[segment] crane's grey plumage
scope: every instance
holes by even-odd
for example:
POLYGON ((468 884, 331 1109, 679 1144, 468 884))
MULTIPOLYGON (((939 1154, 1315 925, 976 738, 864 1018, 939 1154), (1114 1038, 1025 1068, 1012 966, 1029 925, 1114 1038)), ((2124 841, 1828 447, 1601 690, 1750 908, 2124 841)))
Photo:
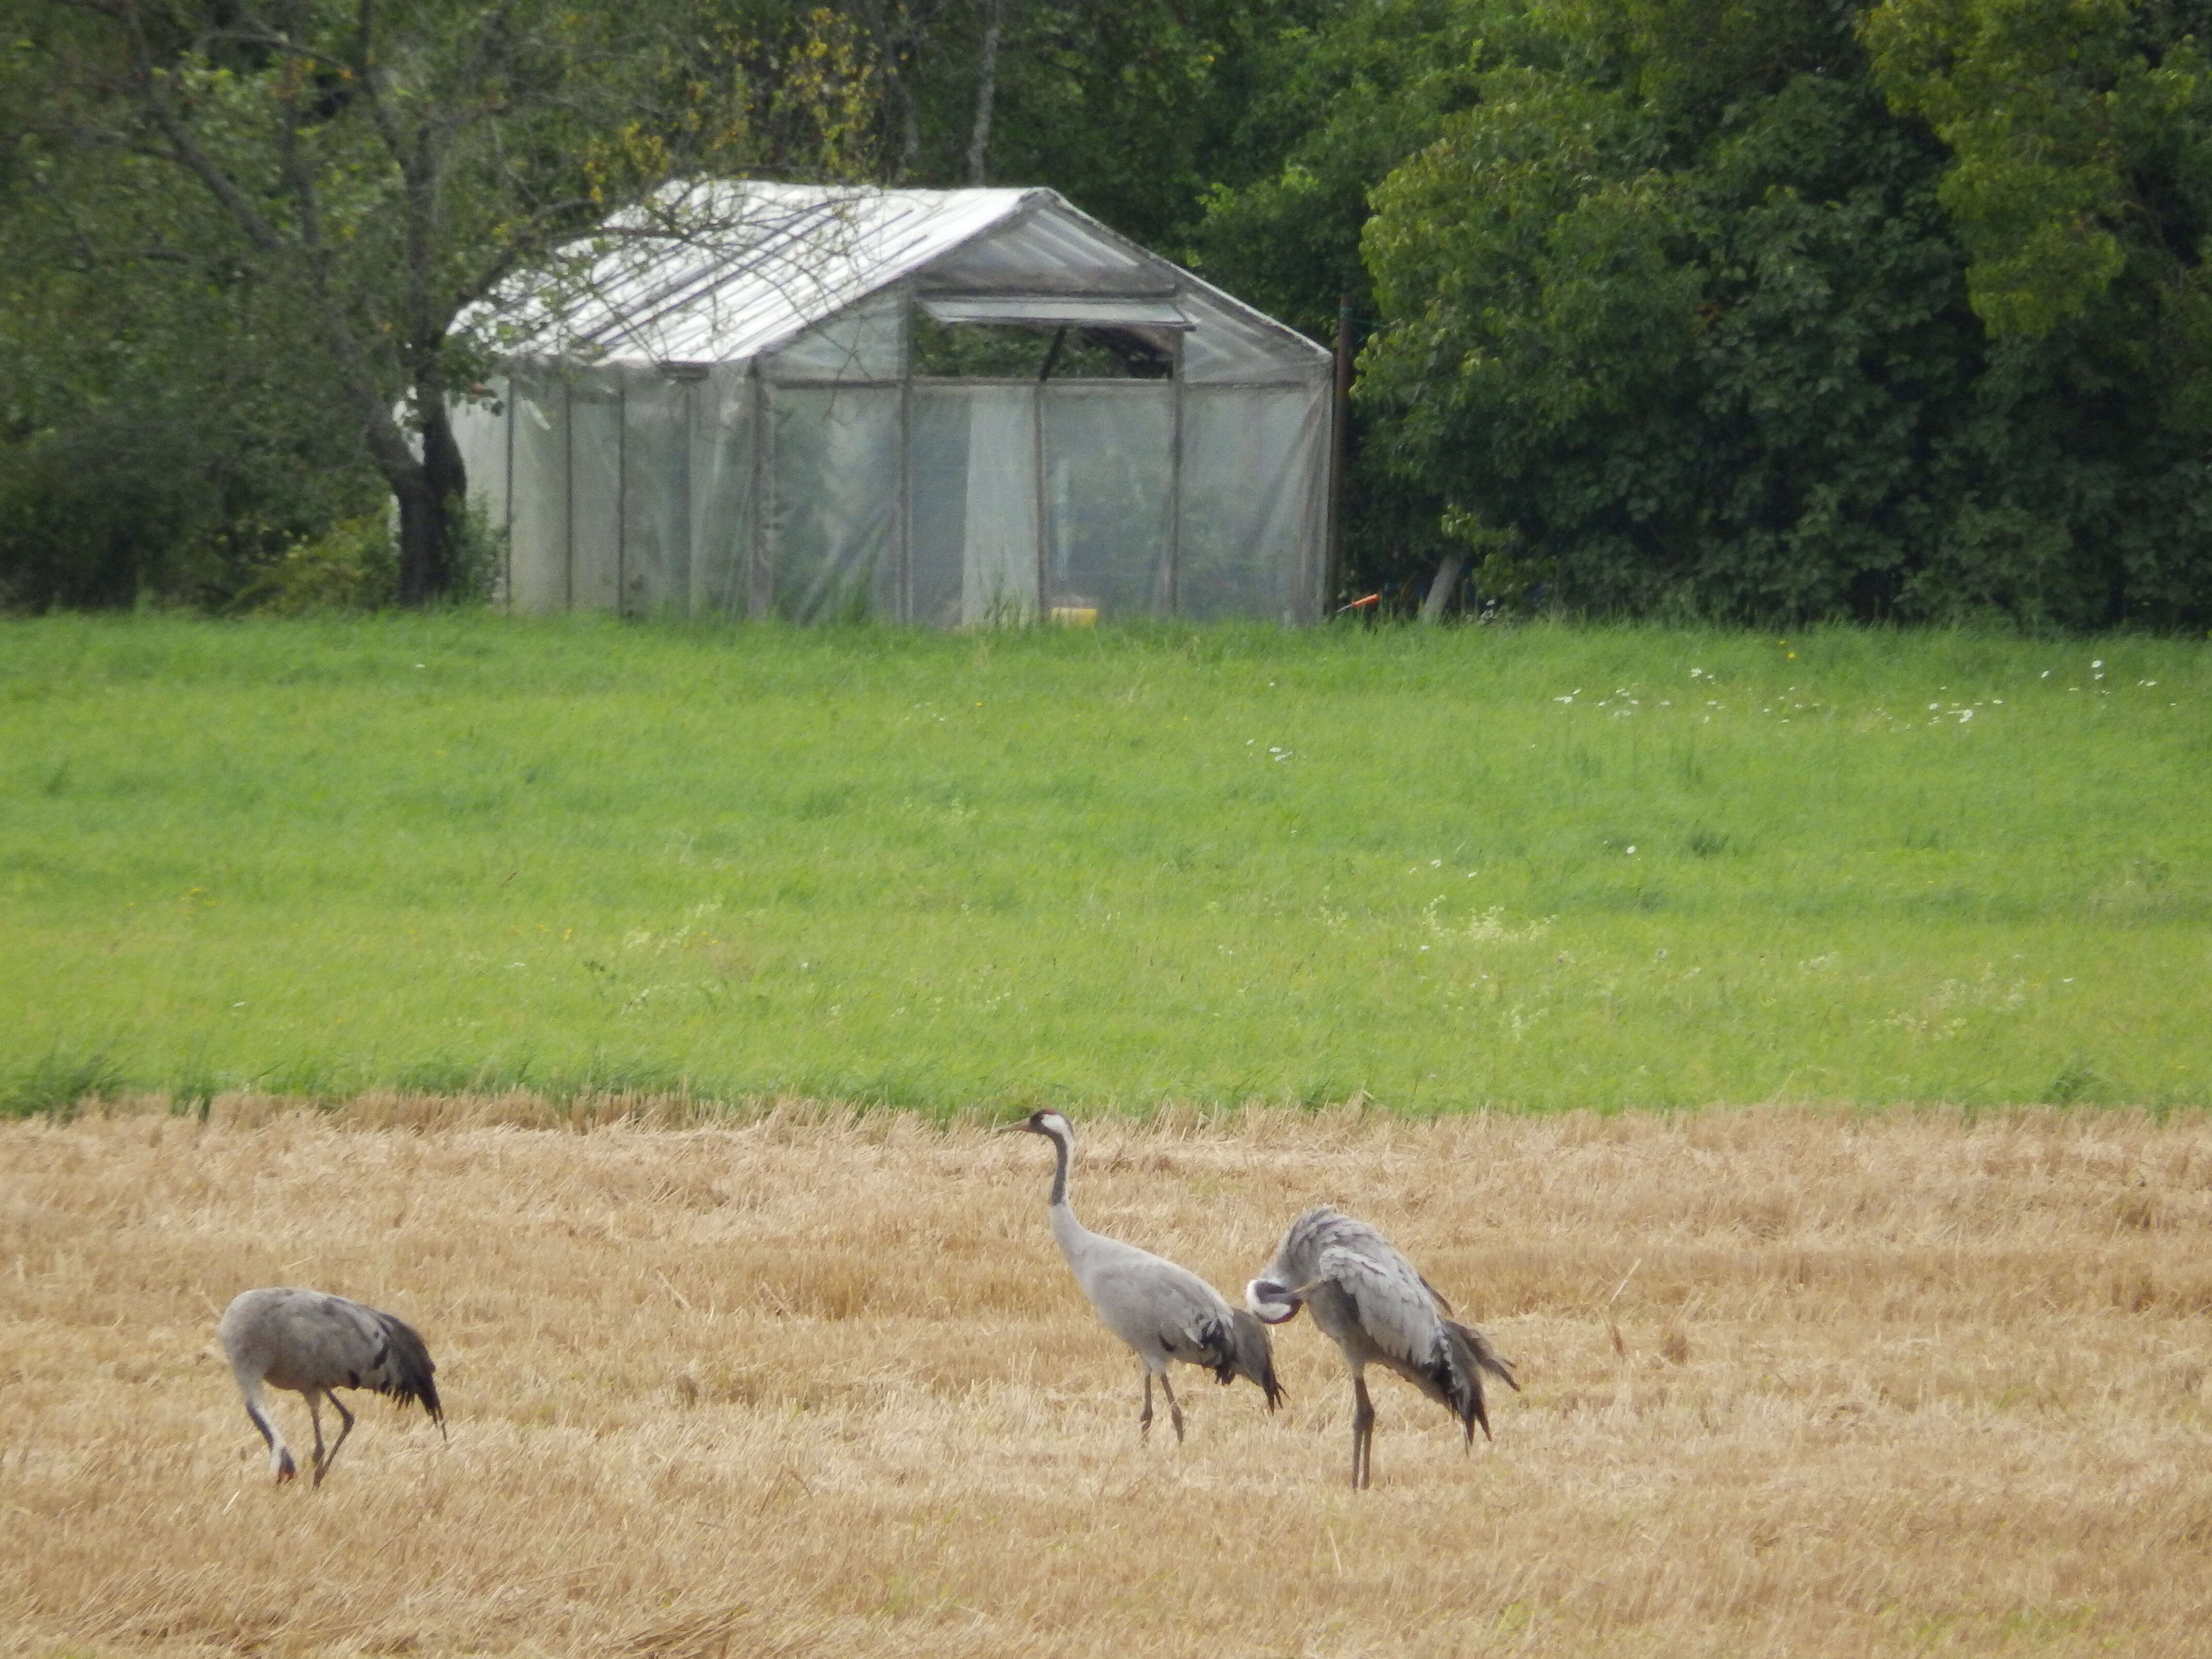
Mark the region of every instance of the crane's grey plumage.
POLYGON ((1152 1386, 1156 1376, 1165 1395, 1178 1443, 1184 1436, 1184 1416, 1169 1381, 1169 1364, 1177 1360, 1208 1368, 1223 1386, 1242 1375, 1261 1388, 1271 1412, 1284 1396, 1273 1369, 1271 1342, 1266 1328, 1252 1313, 1232 1306, 1201 1279, 1176 1263, 1125 1243, 1091 1232, 1076 1219, 1067 1200, 1067 1182, 1073 1147, 1073 1127, 1060 1113, 1042 1109, 1006 1129, 1042 1135, 1054 1143, 1057 1161, 1048 1206, 1050 1228, 1079 1285, 1104 1324, 1135 1352, 1145 1369, 1145 1399, 1139 1435, 1148 1434, 1153 1414, 1152 1386))
POLYGON ((1491 1436, 1480 1376, 1485 1370, 1519 1390, 1510 1366, 1481 1333, 1449 1319, 1449 1304, 1375 1228, 1325 1206, 1301 1214, 1290 1226, 1271 1263, 1247 1288, 1246 1303, 1266 1323, 1282 1324, 1309 1305, 1318 1327, 1340 1346, 1352 1373, 1355 1391, 1352 1477, 1355 1490, 1370 1484, 1374 1413, 1363 1374, 1368 1363, 1382 1364, 1449 1409, 1462 1423, 1468 1445, 1476 1425, 1491 1436))
POLYGON ((403 1407, 418 1401, 444 1436, 442 1407, 434 1380, 434 1366, 418 1333, 398 1317, 346 1298, 305 1288, 271 1287, 246 1291, 233 1300, 221 1319, 217 1334, 251 1418, 270 1447, 270 1472, 280 1483, 295 1476, 294 1459, 263 1401, 263 1386, 299 1392, 308 1402, 314 1433, 313 1483, 319 1487, 354 1425, 355 1418, 332 1390, 365 1388, 389 1396, 403 1407), (318 1402, 327 1397, 342 1419, 342 1430, 326 1454, 324 1449, 318 1402))

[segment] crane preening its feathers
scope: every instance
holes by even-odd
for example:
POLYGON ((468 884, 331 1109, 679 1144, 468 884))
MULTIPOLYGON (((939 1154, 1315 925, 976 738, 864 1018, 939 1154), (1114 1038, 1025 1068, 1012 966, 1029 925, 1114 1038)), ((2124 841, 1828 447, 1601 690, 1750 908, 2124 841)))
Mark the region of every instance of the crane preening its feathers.
POLYGON ((1291 1320, 1302 1306, 1310 1307, 1316 1324, 1342 1349, 1356 1391, 1351 1476, 1355 1491, 1370 1484, 1374 1413, 1363 1374, 1367 1363, 1382 1364, 1452 1412, 1462 1423, 1468 1446, 1477 1425, 1491 1437, 1480 1376, 1485 1370, 1519 1391, 1511 1368, 1482 1333, 1448 1318, 1450 1305, 1374 1227, 1328 1208, 1317 1206, 1293 1221, 1267 1268, 1247 1286, 1246 1304, 1271 1326, 1291 1320))
POLYGON ((264 1386, 299 1392, 307 1401, 314 1430, 313 1483, 319 1487, 356 1421, 334 1389, 366 1389, 387 1395, 402 1406, 418 1401, 444 1436, 443 1410, 434 1380, 434 1366, 418 1333, 396 1316, 339 1297, 307 1289, 272 1287, 246 1291, 232 1301, 221 1320, 217 1334, 251 1419, 270 1447, 270 1472, 280 1483, 297 1474, 292 1455, 262 1401, 264 1386), (319 1420, 320 1398, 328 1398, 343 1421, 338 1437, 325 1454, 319 1420))
POLYGON ((1139 1434, 1148 1434, 1153 1413, 1152 1385, 1156 1376, 1164 1391, 1178 1443, 1184 1436, 1184 1416, 1169 1380, 1169 1364, 1176 1360, 1206 1367, 1224 1386, 1243 1376, 1261 1388, 1271 1412, 1284 1396, 1275 1376, 1268 1332, 1252 1313, 1231 1306, 1197 1274, 1134 1246, 1091 1232, 1075 1219, 1066 1197, 1073 1136, 1069 1121, 1057 1111, 1040 1110, 1000 1132, 1036 1133, 1054 1143, 1057 1161, 1048 1202, 1049 1224, 1062 1254, 1103 1322, 1135 1352, 1145 1369, 1145 1401, 1139 1434))

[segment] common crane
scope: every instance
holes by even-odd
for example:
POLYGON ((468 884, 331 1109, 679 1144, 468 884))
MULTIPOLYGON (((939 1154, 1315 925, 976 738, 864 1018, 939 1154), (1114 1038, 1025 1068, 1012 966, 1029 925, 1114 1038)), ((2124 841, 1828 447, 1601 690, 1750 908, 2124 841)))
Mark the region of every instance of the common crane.
POLYGON ((270 1471, 280 1484, 296 1475, 293 1456, 263 1402, 264 1386, 300 1392, 308 1404, 314 1431, 313 1484, 319 1487, 356 1421, 334 1389, 365 1388, 393 1398, 401 1407, 417 1401, 445 1436, 442 1407, 434 1380, 434 1366, 418 1333, 398 1317, 346 1298, 309 1289, 272 1287, 246 1291, 233 1300, 222 1317, 217 1335, 240 1391, 249 1416, 270 1447, 270 1471), (342 1420, 341 1432, 325 1454, 319 1420, 320 1398, 328 1398, 342 1420))
POLYGON ((1370 1225, 1324 1206, 1301 1214, 1289 1227, 1270 1265, 1247 1286, 1246 1303, 1262 1321, 1275 1326, 1295 1317, 1301 1306, 1310 1306, 1316 1322, 1340 1348, 1352 1374, 1355 1395, 1351 1478, 1355 1491, 1370 1484, 1374 1411, 1363 1374, 1368 1363, 1380 1363, 1450 1410, 1462 1423, 1468 1445, 1476 1425, 1491 1438, 1480 1375, 1486 1370, 1519 1391, 1512 1370, 1482 1333, 1449 1319, 1450 1306, 1404 1257, 1370 1225))
POLYGON ((1177 1360, 1211 1369, 1223 1386, 1242 1375, 1261 1389, 1271 1413, 1285 1395, 1275 1376, 1269 1334, 1254 1314, 1232 1307, 1200 1278, 1182 1267, 1137 1247, 1088 1231, 1073 1216, 1066 1194, 1073 1137, 1068 1120, 1054 1110, 1040 1110, 1000 1131, 1033 1133, 1053 1141, 1057 1157, 1047 1212, 1053 1234, 1080 1287, 1105 1325, 1136 1353, 1145 1370, 1145 1397, 1139 1437, 1148 1435, 1153 1415, 1152 1385, 1156 1376, 1164 1394, 1178 1443, 1184 1438, 1184 1416, 1169 1379, 1169 1362, 1177 1360))

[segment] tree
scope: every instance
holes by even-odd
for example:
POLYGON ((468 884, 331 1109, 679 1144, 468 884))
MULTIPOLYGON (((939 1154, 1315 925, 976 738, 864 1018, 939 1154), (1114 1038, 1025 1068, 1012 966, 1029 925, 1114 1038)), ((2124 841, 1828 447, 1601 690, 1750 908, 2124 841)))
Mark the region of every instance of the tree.
POLYGON ((1340 302, 1348 296, 1363 319, 1372 312, 1371 291, 1359 249, 1371 189, 1436 137, 1446 117, 1471 105, 1489 30, 1514 22, 1486 0, 1381 0, 1381 3, 1344 9, 1322 27, 1287 25, 1265 47, 1255 79, 1261 87, 1229 147, 1255 175, 1231 183, 1225 167, 1206 192, 1189 240, 1206 274, 1322 341, 1334 341, 1340 302))
POLYGON ((43 89, 17 147, 106 167, 106 180, 152 203, 179 187, 198 194, 221 227, 231 276, 259 290, 339 396, 398 509, 401 599, 420 605, 452 586, 465 478, 447 410, 477 385, 510 280, 584 244, 627 209, 623 234, 683 235, 700 228, 636 210, 672 179, 760 167, 849 172, 866 164, 858 137, 873 119, 871 82, 844 19, 825 9, 796 16, 763 0, 647 0, 620 7, 578 8, 549 0, 14 0, 18 73, 43 89))
POLYGON ((2207 460, 2142 357, 2151 336, 2119 325, 2127 306, 2084 311, 2039 336, 1990 333, 1969 298, 1972 255, 1942 194, 1953 156, 1923 122, 1885 103, 1847 6, 1773 0, 1587 0, 1542 9, 1550 49, 1485 69, 1466 107, 1375 191, 1364 246, 1385 325, 1363 355, 1360 387, 1383 456, 1404 479, 1441 495, 1453 526, 1499 553, 1511 576, 1547 563, 1552 599, 1572 608, 1642 614, 1674 610, 1751 622, 1833 616, 1940 620, 1997 612, 2029 625, 2197 624, 2209 609, 2207 460))
POLYGON ((1890 0, 1868 12, 1863 27, 1877 81, 1899 111, 1925 118, 1952 153, 1939 192, 1971 259, 1966 277, 1973 308, 1996 338, 2042 339, 2077 319, 2126 338, 2137 370, 2162 385, 2172 421, 2193 431, 2212 431, 2212 298, 2203 260, 2212 227, 2212 62, 2199 33, 2212 33, 2212 7, 2181 0, 1890 0))
POLYGON ((1246 161, 1238 137, 1247 107, 1262 94, 1266 49, 1277 33, 1334 9, 1328 0, 845 0, 870 44, 871 64, 883 87, 878 145, 881 178, 915 185, 1046 184, 1127 234, 1153 247, 1174 249, 1195 219, 1199 197, 1212 182, 1273 167, 1273 155, 1246 161))
POLYGON ((128 604, 143 597, 222 606, 248 588, 291 545, 313 539, 332 520, 374 511, 381 495, 326 375, 298 373, 307 347, 285 307, 237 265, 234 238, 201 193, 170 189, 158 162, 50 143, 9 127, 39 110, 45 89, 21 77, 40 58, 18 32, 0 55, 0 605, 31 607, 128 604))
MULTIPOLYGON (((1522 34, 1516 8, 1491 0, 1377 0, 1377 3, 1328 9, 1311 19, 1286 17, 1263 40, 1249 78, 1256 91, 1220 154, 1197 222, 1185 238, 1191 261, 1203 275, 1334 348, 1343 319, 1357 351, 1376 324, 1376 305, 1360 246, 1373 188, 1437 136, 1445 118, 1471 104, 1489 37, 1522 34)), ((1393 476, 1377 464, 1368 410, 1355 404, 1346 439, 1340 516, 1346 594, 1380 587, 1407 593, 1464 550, 1442 529, 1445 503, 1424 480, 1393 476)))

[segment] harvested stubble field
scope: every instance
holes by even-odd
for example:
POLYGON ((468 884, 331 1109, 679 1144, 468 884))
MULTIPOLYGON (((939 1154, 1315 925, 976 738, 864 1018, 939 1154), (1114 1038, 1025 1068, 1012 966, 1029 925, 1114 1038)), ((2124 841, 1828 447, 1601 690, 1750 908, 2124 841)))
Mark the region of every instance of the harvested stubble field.
POLYGON ((283 1653, 1594 1655, 2201 1654, 2212 1586, 2212 1119, 2115 1113, 1850 1115, 1771 1109, 1662 1115, 1468 1116, 1419 1125, 1345 1111, 1081 1123, 1074 1200, 1089 1223, 1179 1257, 1233 1292, 1301 1204, 1328 1199, 1379 1222, 1520 1365, 1527 1390, 1496 1403, 1497 1444, 1464 1456, 1444 1413, 1383 1379, 1374 1490, 1347 1491, 1348 1392, 1334 1352, 1304 1319, 1277 1333, 1287 1411, 1189 1373, 1190 1440, 1137 1440, 1138 1370, 1083 1305, 1043 1227, 1044 1148, 896 1113, 848 1117, 797 1109, 688 1125, 671 1107, 555 1129, 529 1098, 370 1097, 333 1116, 228 1095, 203 1122, 154 1111, 6 1125, 0 1153, 0 1650, 44 1655, 283 1653), (238 1288, 302 1282, 362 1297, 418 1322, 440 1362, 452 1439, 374 1399, 326 1486, 276 1488, 211 1340, 218 1310, 238 1288))

